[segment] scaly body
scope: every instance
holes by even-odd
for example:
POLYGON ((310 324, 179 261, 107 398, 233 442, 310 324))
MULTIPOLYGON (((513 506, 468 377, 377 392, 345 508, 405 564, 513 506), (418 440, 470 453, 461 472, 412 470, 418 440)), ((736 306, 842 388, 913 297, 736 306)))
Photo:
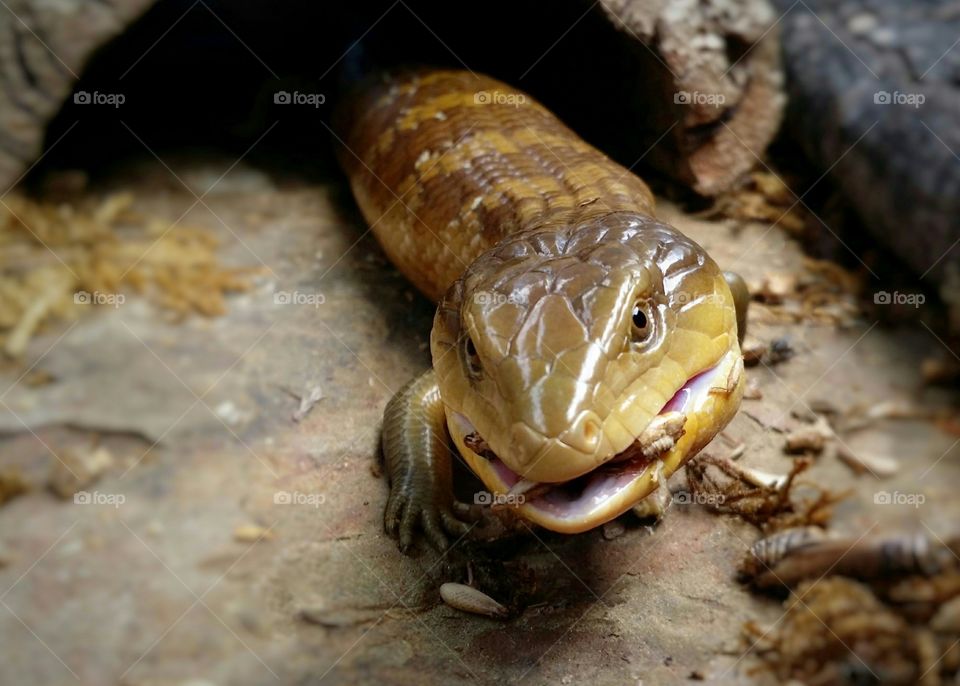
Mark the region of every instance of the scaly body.
POLYGON ((361 211, 390 258, 422 292, 439 303, 431 336, 433 368, 403 388, 388 405, 384 416, 383 449, 392 487, 385 516, 386 528, 407 548, 418 525, 437 546, 468 529, 451 494, 449 436, 462 457, 493 493, 513 493, 521 515, 552 530, 577 533, 614 518, 641 500, 724 427, 738 408, 743 384, 738 332, 742 333, 747 294, 740 279, 724 275, 700 246, 655 218, 653 195, 641 180, 580 139, 533 99, 493 79, 455 71, 413 71, 384 76, 360 89, 339 113, 340 157, 361 211))

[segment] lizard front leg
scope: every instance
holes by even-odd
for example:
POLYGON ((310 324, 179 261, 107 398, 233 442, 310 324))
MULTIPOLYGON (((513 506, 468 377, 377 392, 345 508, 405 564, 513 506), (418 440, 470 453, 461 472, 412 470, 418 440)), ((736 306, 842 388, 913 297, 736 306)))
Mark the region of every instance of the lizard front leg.
POLYGON ((464 536, 471 526, 457 517, 469 515, 470 507, 454 500, 452 488, 452 449, 449 444, 444 409, 434 371, 431 369, 408 383, 395 394, 385 409, 382 434, 382 448, 390 485, 384 520, 385 530, 391 537, 398 538, 401 551, 407 552, 413 540, 415 529, 419 526, 434 547, 443 551, 447 546, 447 535, 464 536))

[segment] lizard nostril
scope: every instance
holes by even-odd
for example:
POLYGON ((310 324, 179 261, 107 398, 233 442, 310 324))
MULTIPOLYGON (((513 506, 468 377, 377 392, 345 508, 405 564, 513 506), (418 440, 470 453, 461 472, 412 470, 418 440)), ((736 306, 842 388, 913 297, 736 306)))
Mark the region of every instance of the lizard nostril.
POLYGON ((588 421, 584 423, 583 432, 583 436, 586 442, 595 443, 600 431, 599 425, 593 421, 588 421))
POLYGON ((580 451, 590 453, 594 452, 598 447, 602 437, 602 425, 598 417, 593 412, 586 412, 570 429, 562 438, 563 442, 580 451))

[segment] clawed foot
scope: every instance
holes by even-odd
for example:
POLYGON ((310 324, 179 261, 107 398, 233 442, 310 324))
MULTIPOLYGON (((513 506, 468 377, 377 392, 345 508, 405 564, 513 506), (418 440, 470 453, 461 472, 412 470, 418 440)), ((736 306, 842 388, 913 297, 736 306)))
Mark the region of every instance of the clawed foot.
POLYGON ((444 496, 421 484, 406 484, 391 487, 384 518, 385 529, 388 535, 398 540, 400 551, 406 554, 414 540, 416 529, 421 529, 432 546, 439 551, 445 551, 449 546, 448 535, 458 539, 466 535, 480 518, 480 513, 466 504, 455 500, 448 494, 444 496))

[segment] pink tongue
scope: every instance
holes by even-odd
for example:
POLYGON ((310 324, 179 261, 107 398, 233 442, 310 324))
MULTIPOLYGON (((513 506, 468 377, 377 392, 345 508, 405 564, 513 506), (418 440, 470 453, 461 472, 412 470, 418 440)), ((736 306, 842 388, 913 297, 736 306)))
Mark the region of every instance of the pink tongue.
POLYGON ((683 411, 695 393, 699 395, 711 384, 712 380, 711 373, 715 370, 709 369, 690 378, 663 407, 659 414, 663 414, 672 411, 683 411))
POLYGON ((520 479, 520 477, 510 469, 498 458, 492 458, 491 463, 498 475, 508 488, 512 488, 520 479))
MULTIPOLYGON (((541 495, 530 500, 528 504, 561 519, 575 519, 584 517, 630 484, 647 465, 638 464, 624 467, 619 471, 613 472, 602 469, 575 480, 573 484, 561 484, 541 495)), ((521 479, 500 460, 494 458, 491 463, 498 475, 510 489, 521 479)))
POLYGON ((533 500, 530 504, 539 510, 547 512, 561 519, 577 519, 585 516, 625 488, 632 482, 643 468, 614 473, 606 472, 599 472, 590 476, 586 486, 580 494, 570 488, 558 487, 533 500))
MULTIPOLYGON (((562 484, 527 502, 531 506, 561 519, 575 519, 584 517, 625 488, 646 468, 647 463, 625 464, 617 472, 601 469, 566 484, 562 484)), ((660 414, 673 411, 684 412, 692 398, 704 396, 713 380, 711 368, 689 379, 662 408, 660 414)), ((494 458, 490 461, 502 481, 511 489, 521 478, 505 465, 500 459, 494 458)))

